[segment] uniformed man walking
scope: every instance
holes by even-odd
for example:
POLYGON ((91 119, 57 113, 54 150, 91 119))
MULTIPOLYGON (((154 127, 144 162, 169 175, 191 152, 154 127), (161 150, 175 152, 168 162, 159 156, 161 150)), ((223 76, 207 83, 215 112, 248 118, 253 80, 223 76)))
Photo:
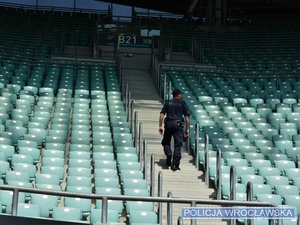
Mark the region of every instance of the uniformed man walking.
POLYGON ((166 161, 166 165, 172 169, 173 171, 180 170, 181 149, 183 142, 183 137, 185 138, 189 136, 190 117, 190 113, 188 108, 186 104, 182 99, 182 93, 179 89, 174 89, 172 93, 174 99, 166 101, 160 113, 159 122, 159 133, 164 136, 161 143, 163 147, 164 152, 167 157, 166 161), (174 145, 173 158, 172 155, 171 142, 172 136, 174 139, 174 145), (185 130, 183 133, 184 121, 185 120, 185 130), (164 120, 164 130, 162 125, 164 120))

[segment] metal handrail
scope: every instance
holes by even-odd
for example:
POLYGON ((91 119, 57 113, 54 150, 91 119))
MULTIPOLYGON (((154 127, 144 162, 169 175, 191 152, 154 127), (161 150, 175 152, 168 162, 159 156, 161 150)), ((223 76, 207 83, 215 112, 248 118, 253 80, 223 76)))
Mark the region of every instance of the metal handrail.
POLYGON ((134 145, 137 149, 138 143, 138 139, 139 135, 138 128, 138 113, 136 110, 134 113, 134 133, 133 131, 134 135, 134 145))
POLYGON ((137 148, 137 153, 139 156, 140 161, 142 159, 142 155, 143 141, 143 125, 140 121, 139 126, 139 148, 137 148))
MULTIPOLYGON (((172 204, 173 203, 169 202, 167 204, 167 223, 168 225, 172 225, 172 213, 173 215, 172 211, 173 213, 172 208, 172 204)), ((172 192, 169 191, 167 194, 168 199, 169 198, 172 198, 172 192)))
MULTIPOLYGON (((162 194, 163 189, 162 191, 163 185, 163 176, 161 170, 158 174, 158 192, 157 196, 160 197, 162 197, 163 193, 162 194)), ((162 224, 162 203, 160 202, 158 202, 158 208, 157 206, 158 212, 158 220, 159 224, 162 224)))
POLYGON ((154 196, 155 182, 155 157, 153 153, 151 154, 150 167, 150 196, 154 196))
POLYGON ((147 141, 148 140, 144 139, 143 144, 143 148, 142 157, 143 155, 142 159, 143 159, 141 163, 142 165, 142 170, 144 174, 144 179, 147 180, 148 180, 147 162, 147 141))
POLYGON ((7 185, 0 185, 0 190, 6 190, 13 191, 12 211, 12 215, 16 215, 18 206, 18 196, 19 192, 22 192, 36 194, 43 194, 59 196, 68 197, 75 197, 94 200, 98 199, 102 199, 102 223, 106 223, 105 219, 108 217, 105 217, 105 213, 107 213, 107 201, 110 200, 133 201, 155 202, 173 204, 171 203, 186 204, 195 205, 199 204, 221 206, 219 205, 226 206, 243 206, 256 207, 254 206, 261 207, 277 207, 273 204, 268 202, 256 202, 240 201, 218 200, 202 199, 180 198, 173 198, 168 195, 168 197, 161 197, 139 196, 110 195, 88 194, 62 191, 48 190, 35 188, 19 187, 7 185))
POLYGON ((199 135, 199 122, 196 122, 195 127, 195 160, 194 164, 196 165, 197 172, 198 171, 200 170, 199 165, 199 137, 198 139, 199 135))
POLYGON ((204 167, 205 165, 205 183, 207 186, 208 188, 209 186, 209 165, 210 167, 209 162, 209 151, 208 153, 209 149, 208 150, 209 142, 209 137, 206 133, 205 138, 205 144, 204 151, 205 163, 204 167))
MULTIPOLYGON (((230 169, 230 200, 236 200, 236 170, 234 166, 231 166, 230 169)), ((235 225, 236 224, 236 220, 235 219, 231 219, 231 225, 235 225)))
POLYGON ((218 147, 217 151, 217 155, 216 168, 216 178, 215 176, 216 185, 217 191, 216 189, 217 194, 217 198, 218 200, 222 199, 221 189, 222 187, 222 172, 221 155, 221 151, 218 147))

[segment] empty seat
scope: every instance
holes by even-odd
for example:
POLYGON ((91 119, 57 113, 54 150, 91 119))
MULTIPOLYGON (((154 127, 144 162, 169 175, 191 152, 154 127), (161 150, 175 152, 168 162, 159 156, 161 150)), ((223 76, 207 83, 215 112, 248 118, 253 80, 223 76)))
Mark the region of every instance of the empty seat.
POLYGON ((285 170, 285 176, 289 179, 289 183, 292 184, 293 184, 293 179, 299 177, 300 177, 300 168, 288 168, 286 169, 285 170))
POLYGON ((90 177, 86 177, 72 176, 67 176, 67 186, 78 186, 91 187, 91 179, 90 177))
POLYGON ((267 156, 270 161, 272 165, 275 165, 275 162, 279 160, 286 160, 288 159, 286 155, 287 154, 270 154, 267 156))
POLYGON ((20 163, 33 164, 34 162, 34 160, 32 156, 30 155, 14 154, 13 154, 11 159, 11 163, 12 167, 15 163, 20 163))
MULTIPOLYGON (((91 225, 92 224, 96 224, 101 223, 102 219, 102 209, 91 209, 90 218, 91 225)), ((110 210, 107 211, 107 221, 108 223, 112 223, 117 224, 119 221, 119 216, 118 211, 110 209, 110 210)))
POLYGON ((56 196, 47 195, 39 194, 32 194, 31 197, 31 203, 39 206, 40 208, 40 213, 41 217, 49 218, 52 213, 53 207, 56 207, 58 204, 58 197, 56 196))
POLYGON ((282 199, 283 202, 285 198, 288 195, 299 195, 299 188, 297 186, 289 185, 277 185, 275 188, 275 194, 280 195, 282 199))
POLYGON ((271 167, 262 167, 258 169, 258 173, 259 175, 264 177, 265 178, 267 176, 280 176, 281 174, 281 172, 279 168, 271 167))
POLYGON ((284 160, 276 160, 274 163, 274 165, 275 167, 280 169, 282 175, 286 175, 285 174, 286 169, 295 168, 296 168, 296 165, 294 161, 284 160))
POLYGON ((52 166, 42 166, 41 169, 41 173, 43 174, 47 174, 54 175, 58 176, 61 182, 62 182, 62 181, 64 177, 64 167, 52 166))
POLYGON ((36 180, 35 178, 36 186, 38 186, 38 184, 45 184, 54 185, 58 185, 60 184, 60 180, 58 176, 57 175, 47 174, 36 174, 36 180))
POLYGON ((72 168, 68 168, 68 176, 74 176, 87 177, 91 177, 91 169, 89 168, 73 167, 72 168))
POLYGON ((246 185, 247 185, 248 182, 251 182, 253 184, 264 184, 264 178, 262 176, 256 175, 241 175, 241 179, 240 177, 241 183, 242 183, 246 185))
POLYGON ((70 197, 65 197, 64 202, 64 206, 67 207, 73 207, 75 206, 81 210, 82 216, 81 214, 81 219, 83 219, 90 215, 92 200, 90 199, 78 198, 77 196, 76 198, 70 197))
POLYGON ((280 195, 272 194, 257 194, 257 201, 265 202, 269 202, 277 205, 281 205, 282 204, 282 200, 280 195))
MULTIPOLYGON (((0 197, 2 205, 3 211, 8 214, 11 214, 12 209, 11 205, 12 206, 13 191, 4 190, 0 190, 0 197)), ((22 192, 20 192, 18 198, 18 203, 25 203, 25 194, 22 192)))
POLYGON ((81 221, 81 211, 79 208, 63 207, 53 207, 53 210, 52 217, 54 220, 67 221, 81 221))
POLYGON ((30 182, 30 176, 28 172, 18 171, 6 171, 5 180, 6 184, 7 184, 12 181, 29 182, 30 182))
POLYGON ((23 203, 18 203, 18 205, 17 216, 28 217, 32 218, 37 217, 41 217, 40 206, 32 203, 33 204, 23 203))
POLYGON ((269 184, 272 188, 274 191, 276 187, 278 185, 289 185, 289 181, 287 177, 281 176, 267 176, 265 178, 266 180, 266 184, 269 184))
POLYGON ((129 224, 131 225, 140 223, 144 223, 146 220, 148 224, 158 224, 158 219, 157 214, 153 211, 134 211, 132 210, 129 217, 129 224))
POLYGON ((263 167, 271 167, 271 162, 269 160, 259 159, 253 159, 251 160, 250 161, 250 165, 255 168, 255 169, 257 172, 258 174, 259 169, 263 167))
POLYGON ((257 199, 257 195, 260 194, 271 194, 273 193, 272 190, 271 186, 266 184, 252 184, 253 190, 253 199, 255 200, 257 199))
POLYGON ((64 158, 59 158, 55 157, 49 158, 51 157, 43 157, 42 162, 42 166, 49 166, 60 167, 64 167, 64 158))

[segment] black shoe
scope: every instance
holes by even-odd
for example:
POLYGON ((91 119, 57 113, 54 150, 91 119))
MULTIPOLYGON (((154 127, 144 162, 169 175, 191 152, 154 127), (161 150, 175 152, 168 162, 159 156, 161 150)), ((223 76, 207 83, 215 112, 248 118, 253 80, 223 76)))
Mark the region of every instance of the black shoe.
POLYGON ((171 169, 174 171, 178 170, 182 170, 178 167, 180 166, 172 165, 171 169))
POLYGON ((171 164, 172 154, 170 153, 167 155, 166 164, 168 167, 172 165, 171 164))

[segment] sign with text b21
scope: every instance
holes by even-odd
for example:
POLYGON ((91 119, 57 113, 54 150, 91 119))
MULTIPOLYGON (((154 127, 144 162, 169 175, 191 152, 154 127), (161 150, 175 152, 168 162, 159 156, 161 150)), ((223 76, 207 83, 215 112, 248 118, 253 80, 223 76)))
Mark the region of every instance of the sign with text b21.
POLYGON ((296 215, 295 214, 295 207, 182 207, 182 219, 294 219, 296 215))

